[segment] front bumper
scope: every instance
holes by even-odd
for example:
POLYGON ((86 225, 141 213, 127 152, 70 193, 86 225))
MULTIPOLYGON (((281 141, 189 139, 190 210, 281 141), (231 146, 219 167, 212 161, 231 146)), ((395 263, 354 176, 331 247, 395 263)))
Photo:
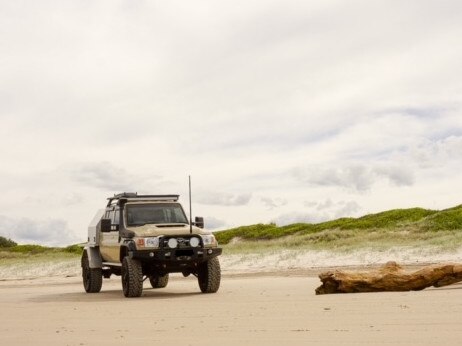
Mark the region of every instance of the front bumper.
POLYGON ((128 252, 131 258, 139 260, 144 263, 158 263, 170 265, 180 264, 197 263, 204 262, 214 257, 221 255, 223 249, 219 248, 184 248, 182 249, 163 249, 141 250, 135 250, 128 252))

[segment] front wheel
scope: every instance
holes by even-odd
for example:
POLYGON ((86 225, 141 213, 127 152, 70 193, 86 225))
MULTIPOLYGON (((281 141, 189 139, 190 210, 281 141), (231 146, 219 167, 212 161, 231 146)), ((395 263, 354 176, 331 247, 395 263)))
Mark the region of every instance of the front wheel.
POLYGON ((169 275, 168 273, 162 276, 150 276, 149 279, 152 288, 164 288, 167 286, 169 279, 169 275))
POLYGON ((97 293, 101 291, 102 285, 102 268, 90 268, 88 256, 87 252, 85 251, 82 257, 82 275, 84 288, 87 293, 97 293))
POLYGON ((202 293, 213 293, 217 292, 220 286, 221 277, 221 273, 220 264, 218 259, 219 258, 215 257, 203 263, 199 266, 198 273, 198 282, 202 293))
POLYGON ((142 293, 143 287, 143 282, 142 267, 140 262, 131 258, 127 256, 123 258, 121 275, 123 291, 125 297, 140 297, 142 293))

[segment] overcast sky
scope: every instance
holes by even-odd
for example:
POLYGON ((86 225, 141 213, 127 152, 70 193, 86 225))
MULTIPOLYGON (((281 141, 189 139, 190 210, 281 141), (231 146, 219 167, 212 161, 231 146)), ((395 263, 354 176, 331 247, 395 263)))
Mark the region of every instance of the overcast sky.
POLYGON ((274 222, 280 225, 296 222, 317 222, 343 216, 355 216, 395 208, 420 207, 440 209, 462 204, 462 1, 283 0, 245 1, 64 1, 60 0, 22 1, 0 0, 0 234, 22 243, 65 245, 86 240, 87 227, 97 210, 104 207, 107 197, 124 190, 142 193, 180 193, 187 210, 187 180, 190 173, 193 181, 193 214, 205 217, 206 225, 213 230, 241 225, 274 222))

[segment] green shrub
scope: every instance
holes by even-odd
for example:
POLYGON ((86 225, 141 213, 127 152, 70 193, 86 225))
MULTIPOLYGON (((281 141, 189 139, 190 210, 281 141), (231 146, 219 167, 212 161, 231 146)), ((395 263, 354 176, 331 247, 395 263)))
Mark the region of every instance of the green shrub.
POLYGON ((0 248, 9 248, 13 247, 17 245, 17 243, 10 239, 8 239, 2 236, 0 236, 0 248))
POLYGON ((264 239, 274 231, 278 227, 274 224, 255 224, 257 225, 243 226, 232 229, 224 231, 216 232, 215 235, 219 243, 226 244, 234 238, 237 237, 244 239, 264 239))
POLYGON ((77 244, 75 244, 73 245, 68 246, 62 250, 65 252, 67 252, 81 255, 83 251, 83 247, 77 244))
POLYGON ((423 230, 433 231, 450 230, 462 230, 462 205, 457 207, 448 209, 442 211, 427 218, 422 226, 423 230))
POLYGON ((397 209, 374 214, 367 215, 353 220, 347 225, 342 229, 351 229, 358 228, 356 229, 375 228, 385 228, 397 226, 404 223, 416 222, 430 215, 437 213, 436 211, 419 208, 412 208, 410 209, 397 209))

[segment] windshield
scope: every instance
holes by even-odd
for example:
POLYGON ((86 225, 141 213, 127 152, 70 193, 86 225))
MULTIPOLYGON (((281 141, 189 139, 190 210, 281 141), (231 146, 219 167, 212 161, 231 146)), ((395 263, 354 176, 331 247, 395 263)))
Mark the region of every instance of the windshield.
POLYGON ((184 224, 188 224, 188 221, 181 206, 181 205, 173 203, 161 203, 157 204, 135 205, 126 205, 127 226, 139 226, 147 224, 179 223, 184 224))

